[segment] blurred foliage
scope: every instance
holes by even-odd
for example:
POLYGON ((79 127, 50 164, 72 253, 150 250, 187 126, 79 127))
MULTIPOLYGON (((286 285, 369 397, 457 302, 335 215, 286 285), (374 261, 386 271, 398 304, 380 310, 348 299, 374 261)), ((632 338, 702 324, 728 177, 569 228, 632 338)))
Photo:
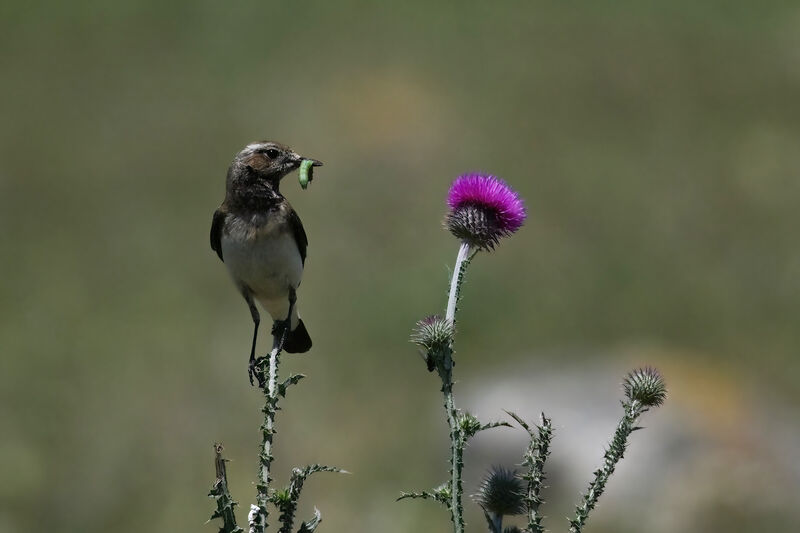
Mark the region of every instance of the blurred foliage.
MULTIPOLYGON (((285 482, 290 465, 322 461, 343 466, 356 475, 313 479, 304 498, 323 511, 325 531, 446 531, 445 515, 426 503, 393 503, 402 488, 438 485, 445 470, 447 436, 435 376, 428 375, 406 336, 416 320, 443 307, 448 265, 455 259, 456 243, 440 226, 448 183, 461 171, 484 170, 503 176, 526 198, 531 216, 525 228, 490 256, 478 256, 468 276, 460 324, 458 376, 462 379, 536 356, 568 369, 595 351, 638 341, 677 348, 766 384, 798 407, 800 292, 800 179, 800 9, 794 2, 486 2, 373 4, 366 2, 8 2, 0 5, 0 251, 0 414, 0 531, 214 531, 202 523, 213 508, 205 495, 214 475, 210 443, 225 442, 231 491, 241 503, 253 499, 261 396, 247 385, 250 315, 207 243, 211 214, 222 198, 225 169, 236 151, 253 139, 274 138, 326 163, 307 192, 288 181, 284 190, 304 220, 311 244, 299 304, 316 346, 310 355, 287 359, 285 369, 309 375, 278 416, 277 474, 285 482)), ((780 512, 768 524, 739 516, 738 531, 780 526, 780 512)), ((708 530, 731 526, 719 512, 708 530)), ((480 525, 479 509, 467 521, 480 525)))

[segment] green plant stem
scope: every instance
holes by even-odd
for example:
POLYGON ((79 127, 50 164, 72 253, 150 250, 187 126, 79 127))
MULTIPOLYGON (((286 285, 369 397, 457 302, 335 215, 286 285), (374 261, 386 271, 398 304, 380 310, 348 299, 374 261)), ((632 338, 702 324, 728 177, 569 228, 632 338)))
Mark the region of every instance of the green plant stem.
POLYGON ((617 463, 622 459, 627 446, 627 440, 631 433, 637 429, 636 422, 640 415, 648 410, 640 402, 633 400, 629 402, 623 402, 624 414, 617 427, 611 443, 605 453, 603 464, 595 473, 595 478, 589 485, 587 493, 583 495, 581 503, 577 505, 575 518, 570 520, 570 533, 581 533, 589 514, 594 508, 597 502, 604 491, 606 483, 614 471, 617 463))
MULTIPOLYGON (((278 400, 278 369, 280 361, 280 356, 285 340, 288 329, 286 326, 279 334, 273 335, 273 346, 268 357, 268 371, 267 386, 264 390, 265 402, 262 412, 264 413, 264 421, 261 426, 262 436, 262 444, 260 449, 259 458, 260 465, 258 478, 256 502, 256 509, 251 512, 250 533, 264 533, 267 527, 268 511, 267 504, 269 497, 269 486, 271 481, 270 470, 273 458, 272 453, 273 439, 275 432, 275 418, 278 400)), ((264 371, 262 363, 261 371, 264 371)))
POLYGON ((278 533, 292 533, 299 497, 306 479, 312 474, 319 472, 329 472, 348 473, 338 468, 316 464, 307 466, 304 468, 294 468, 292 474, 289 486, 286 488, 284 496, 273 500, 280 511, 280 516, 281 526, 278 533))
POLYGON ((221 518, 224 524, 219 528, 219 533, 243 533, 243 529, 237 525, 234 508, 238 504, 232 498, 228 489, 225 460, 222 456, 223 447, 221 443, 214 443, 215 457, 216 480, 208 496, 214 497, 217 504, 217 509, 210 519, 221 518))
POLYGON ((494 531, 497 533, 502 533, 503 531, 502 525, 503 521, 503 515, 495 515, 491 516, 493 532, 494 531))
POLYGON ((541 419, 541 424, 537 429, 538 435, 531 434, 531 439, 525 460, 526 464, 529 468, 527 476, 526 506, 528 511, 528 530, 532 533, 545 533, 542 524, 542 516, 538 509, 542 503, 541 492, 542 486, 545 479, 544 468, 545 462, 550 452, 549 448, 552 435, 552 423, 542 412, 541 419))
POLYGON ((458 301, 460 298, 460 291, 463 281, 463 277, 467 267, 471 259, 470 254, 470 245, 466 242, 462 242, 459 249, 451 281, 447 308, 445 317, 454 325, 458 301))
MULTIPOLYGON (((444 396, 444 405, 450 430, 451 451, 450 472, 451 500, 449 506, 455 533, 464 533, 464 526, 462 497, 463 491, 462 480, 464 437, 458 422, 458 414, 453 395, 452 369, 453 365, 453 349, 452 344, 445 354, 439 369, 439 374, 442 381, 442 392, 444 396)), ((470 247, 468 243, 462 242, 459 249, 451 281, 445 318, 455 325, 455 315, 465 272, 471 259, 470 254, 470 247)))
POLYGON ((464 527, 462 497, 463 492, 462 479, 464 439, 458 423, 458 412, 455 406, 452 390, 452 378, 443 383, 444 404, 450 429, 451 451, 450 470, 451 500, 449 504, 455 533, 463 533, 464 527))

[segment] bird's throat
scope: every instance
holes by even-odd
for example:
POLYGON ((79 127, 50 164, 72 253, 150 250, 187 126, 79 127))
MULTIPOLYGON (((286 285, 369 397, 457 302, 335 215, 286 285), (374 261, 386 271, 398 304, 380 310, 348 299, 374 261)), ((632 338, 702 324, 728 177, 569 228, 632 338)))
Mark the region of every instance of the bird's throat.
POLYGON ((230 192, 230 202, 235 209, 265 213, 273 209, 285 200, 278 190, 279 180, 260 180, 247 183, 236 184, 230 192))

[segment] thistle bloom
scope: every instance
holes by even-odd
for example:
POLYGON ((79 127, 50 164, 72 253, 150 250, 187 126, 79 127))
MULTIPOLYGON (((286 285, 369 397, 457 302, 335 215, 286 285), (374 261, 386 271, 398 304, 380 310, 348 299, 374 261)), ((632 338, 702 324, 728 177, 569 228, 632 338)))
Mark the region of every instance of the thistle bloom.
POLYGON ((448 195, 448 205, 450 209, 445 221, 447 228, 458 238, 476 248, 489 251, 499 242, 500 238, 510 235, 518 230, 526 219, 526 209, 520 196, 502 180, 494 176, 479 174, 466 174, 457 178, 450 187, 448 195))

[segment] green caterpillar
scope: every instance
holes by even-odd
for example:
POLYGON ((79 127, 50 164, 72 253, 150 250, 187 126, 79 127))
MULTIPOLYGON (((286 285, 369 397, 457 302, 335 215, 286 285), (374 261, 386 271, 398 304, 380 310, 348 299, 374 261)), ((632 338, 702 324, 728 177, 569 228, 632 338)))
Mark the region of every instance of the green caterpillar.
POLYGON ((306 189, 308 187, 308 183, 313 180, 313 166, 315 162, 313 160, 305 159, 301 163, 299 171, 299 182, 302 189, 306 189))

